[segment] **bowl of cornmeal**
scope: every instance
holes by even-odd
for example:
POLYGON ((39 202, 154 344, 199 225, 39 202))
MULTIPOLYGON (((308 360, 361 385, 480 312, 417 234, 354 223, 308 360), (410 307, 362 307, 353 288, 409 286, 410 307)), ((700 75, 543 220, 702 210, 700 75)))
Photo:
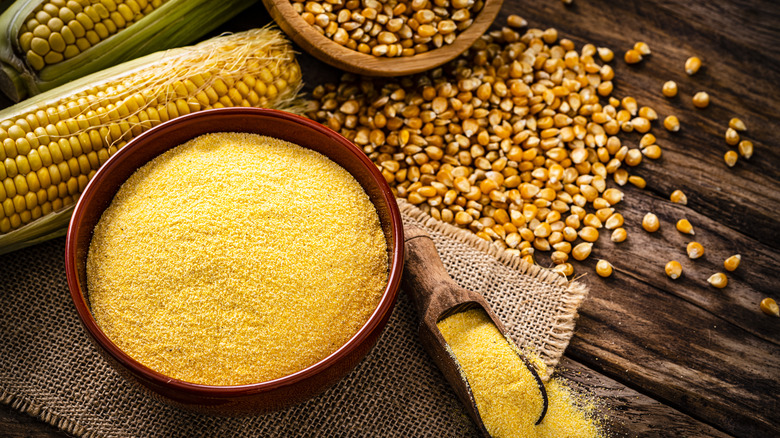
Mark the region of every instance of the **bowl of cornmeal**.
POLYGON ((403 235, 401 218, 391 190, 370 160, 348 140, 316 122, 285 112, 252 108, 224 108, 189 114, 154 127, 125 145, 96 173, 76 205, 67 235, 66 268, 69 288, 80 319, 98 350, 121 374, 141 384, 153 396, 182 407, 213 414, 255 413, 280 409, 314 396, 342 378, 370 351, 387 322, 395 302, 403 266, 403 235))

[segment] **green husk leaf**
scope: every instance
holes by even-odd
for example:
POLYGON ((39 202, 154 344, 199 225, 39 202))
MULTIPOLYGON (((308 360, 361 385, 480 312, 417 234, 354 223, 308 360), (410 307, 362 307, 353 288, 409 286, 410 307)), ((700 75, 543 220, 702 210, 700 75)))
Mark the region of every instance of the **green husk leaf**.
POLYGON ((70 59, 45 67, 37 73, 27 65, 17 46, 17 36, 24 21, 40 2, 17 2, 8 10, 0 16, 0 29, 5 29, 0 41, 0 59, 17 71, 26 91, 3 89, 12 99, 16 96, 33 95, 46 91, 86 75, 134 58, 158 51, 191 43, 211 31, 255 2, 256 0, 169 0, 134 24, 70 59))

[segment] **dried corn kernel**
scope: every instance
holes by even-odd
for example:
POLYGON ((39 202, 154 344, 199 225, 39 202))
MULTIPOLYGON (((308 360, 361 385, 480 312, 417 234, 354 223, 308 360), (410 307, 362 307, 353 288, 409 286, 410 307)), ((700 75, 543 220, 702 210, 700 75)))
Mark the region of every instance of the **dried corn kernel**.
POLYGON ((672 279, 676 279, 680 277, 682 273, 682 267, 680 263, 673 260, 668 262, 665 266, 665 271, 667 276, 668 276, 672 279))
POLYGON ((640 41, 635 43, 633 49, 640 53, 641 55, 646 56, 651 54, 651 52, 650 48, 648 44, 640 41))
POLYGON ((737 131, 730 127, 726 129, 725 137, 726 143, 730 145, 731 146, 737 145, 740 141, 740 137, 737 131))
POLYGON ((613 60, 614 56, 614 54, 612 50, 608 48, 604 47, 600 47, 596 49, 601 60, 605 62, 609 62, 613 60))
POLYGON ((609 277, 613 272, 613 266, 607 261, 602 259, 597 262, 596 269, 597 274, 602 277, 609 277))
POLYGON ((697 242, 693 241, 688 244, 686 249, 688 255, 690 259, 696 259, 701 257, 704 253, 704 249, 702 245, 697 242))
POLYGON ((728 258, 724 261, 724 268, 729 271, 734 271, 739 266, 741 259, 741 255, 737 254, 732 256, 728 258))
POLYGON ((739 154, 743 157, 747 159, 751 158, 753 154, 754 146, 752 142, 748 140, 743 140, 739 142, 738 147, 739 154))
POLYGON ((729 127, 738 131, 744 131, 747 129, 745 124, 741 119, 737 118, 731 118, 729 122, 729 127))
POLYGON ((703 91, 700 91, 695 94, 692 99, 693 105, 698 108, 705 108, 709 105, 710 101, 709 94, 703 91))
POLYGON ((673 191, 670 196, 670 198, 671 202, 680 204, 685 205, 687 205, 687 197, 680 189, 673 191))
POLYGON ((569 263, 561 263, 563 264, 559 264, 552 268, 553 271, 567 277, 573 275, 574 271, 573 265, 569 263))
POLYGON ((736 164, 738 160, 738 153, 732 150, 728 150, 724 155, 724 160, 728 167, 734 167, 736 164))
POLYGON ((722 288, 726 287, 728 283, 728 279, 726 275, 719 272, 709 277, 707 281, 713 286, 717 288, 722 288))
POLYGON ((627 51, 626 50, 624 57, 624 61, 628 64, 634 64, 638 63, 642 61, 642 56, 637 50, 631 49, 627 51))
POLYGON ((780 308, 775 300, 768 297, 763 299, 760 303, 760 309, 767 315, 776 317, 780 317, 780 308))
POLYGON ((627 237, 627 233, 625 229, 621 227, 622 228, 617 228, 613 230, 611 236, 611 240, 616 243, 619 243, 625 241, 627 237))
POLYGON ((644 189, 646 186, 646 181, 641 177, 636 175, 632 175, 628 177, 628 182, 641 189, 644 189))
POLYGON ((642 221, 642 226, 646 231, 650 232, 654 232, 659 229, 660 225, 658 218, 655 214, 651 213, 647 213, 644 217, 642 221))
POLYGON ((522 28, 527 26, 528 24, 526 20, 522 17, 518 15, 513 14, 508 16, 507 21, 507 25, 514 28, 522 28))
POLYGON ((689 75, 693 75, 698 72, 702 64, 701 60, 697 57, 691 57, 686 60, 684 68, 685 68, 685 72, 689 75))
POLYGON ((592 250, 593 243, 588 242, 584 242, 575 246, 572 250, 571 256, 576 260, 581 261, 586 259, 590 254, 592 250))
POLYGON ((676 116, 672 115, 668 115, 664 120, 663 124, 666 129, 671 132, 675 132, 679 131, 680 127, 679 119, 676 116))
POLYGON ((671 81, 671 80, 664 83, 662 89, 662 94, 667 97, 671 98, 676 96, 678 92, 678 87, 675 81, 671 81))
POLYGON ((676 225, 677 230, 685 234, 687 234, 694 235, 695 233, 690 222, 686 219, 679 219, 676 225))

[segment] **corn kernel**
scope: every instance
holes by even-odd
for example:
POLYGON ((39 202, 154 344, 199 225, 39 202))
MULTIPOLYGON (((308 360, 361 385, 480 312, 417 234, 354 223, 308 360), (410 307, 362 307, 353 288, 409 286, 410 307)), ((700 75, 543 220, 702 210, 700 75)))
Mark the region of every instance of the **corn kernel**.
POLYGON ((637 50, 631 49, 627 51, 626 50, 624 57, 624 61, 628 64, 634 64, 638 63, 642 61, 642 56, 637 50))
POLYGON ((651 52, 650 48, 648 44, 640 41, 635 43, 633 49, 637 51, 640 55, 646 56, 651 54, 651 52))
POLYGON ((687 205, 687 196, 681 190, 677 189, 671 193, 670 198, 671 202, 676 203, 683 205, 687 205))
POLYGON ((676 279, 680 277, 682 273, 682 267, 680 263, 676 261, 672 260, 666 264, 665 269, 666 275, 672 279, 676 279))
POLYGON ((650 232, 654 232, 659 229, 660 225, 658 218, 655 214, 651 213, 647 213, 644 217, 642 221, 642 226, 646 231, 650 232))
POLYGON ((602 277, 609 277, 613 272, 613 266, 607 261, 602 259, 597 262, 596 269, 597 274, 602 277))
POLYGON ((693 105, 698 108, 706 108, 710 102, 710 98, 708 93, 702 91, 697 93, 693 96, 692 101, 693 105))
POLYGON ((574 270, 573 266, 569 263, 565 262, 566 263, 559 264, 555 266, 552 270, 564 276, 568 277, 574 274, 574 270))
POLYGON ((627 237, 627 233, 625 229, 621 227, 617 228, 612 231, 611 240, 616 243, 619 243, 625 241, 627 237))
POLYGON ((668 115, 664 120, 663 124, 666 129, 671 132, 675 132, 679 131, 680 127, 679 119, 676 116, 672 115, 668 115))
POLYGON ((775 300, 768 297, 763 299, 760 303, 760 308, 762 312, 770 316, 780 317, 780 308, 775 300))
POLYGON ((598 54, 602 61, 606 62, 610 62, 614 58, 614 54, 612 50, 608 48, 604 47, 598 47, 597 50, 598 54))
POLYGON ((677 230, 685 234, 687 234, 694 235, 695 233, 690 222, 686 219, 679 219, 676 225, 677 230))
POLYGON ((728 150, 724 155, 724 160, 728 167, 733 167, 735 166, 738 159, 738 153, 732 150, 728 150))
POLYGON ((738 131, 744 131, 747 129, 745 124, 741 119, 737 118, 731 118, 729 122, 729 127, 738 131))
POLYGON ((752 157, 754 148, 753 143, 749 140, 743 140, 739 142, 738 147, 739 154, 744 158, 749 159, 752 157))
POLYGON ((662 94, 667 97, 671 98, 676 96, 678 92, 678 88, 676 82, 670 80, 670 81, 665 82, 662 87, 662 94))
POLYGON ((643 190, 646 186, 646 181, 641 177, 636 175, 632 175, 628 177, 628 182, 629 182, 633 185, 643 190))
POLYGON ((687 246, 686 250, 688 255, 690 259, 696 259, 701 257, 704 253, 704 249, 702 245, 698 242, 692 241, 687 246))
POLYGON ((577 245, 572 249, 571 256, 576 260, 580 261, 584 260, 591 254, 593 243, 588 242, 584 242, 577 245))
POLYGON ((734 271, 739 266, 741 259, 741 255, 737 254, 732 256, 728 258, 724 261, 724 268, 729 271, 734 271))
POLYGON ((685 72, 689 75, 693 75, 698 72, 702 64, 700 58, 694 56, 687 59, 684 66, 685 72))
POLYGON ((728 279, 725 274, 719 272, 709 277, 707 281, 713 286, 717 288, 722 288, 726 287, 728 283, 728 279))
POLYGON ((731 146, 737 145, 740 141, 740 137, 737 131, 730 127, 726 129, 725 137, 726 143, 730 145, 731 146))

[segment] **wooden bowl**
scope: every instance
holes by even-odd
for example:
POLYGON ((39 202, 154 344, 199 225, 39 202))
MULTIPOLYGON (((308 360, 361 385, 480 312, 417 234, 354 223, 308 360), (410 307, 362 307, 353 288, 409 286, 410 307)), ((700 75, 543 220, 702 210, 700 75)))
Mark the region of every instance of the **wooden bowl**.
POLYGON ((378 57, 361 53, 340 45, 318 32, 295 11, 290 0, 262 0, 271 16, 289 37, 307 52, 320 60, 345 71, 368 76, 400 76, 422 72, 439 66, 455 58, 467 49, 486 32, 495 19, 501 7, 503 0, 486 0, 483 8, 474 19, 472 25, 458 35, 453 43, 427 52, 407 57, 378 57))
POLYGON ((266 412, 286 407, 315 395, 342 378, 371 350, 389 317, 396 300, 403 266, 404 243, 401 216, 391 190, 380 173, 364 153, 339 134, 311 120, 281 111, 252 108, 224 108, 197 112, 168 121, 138 136, 120 150, 104 164, 89 183, 75 207, 68 231, 66 245, 66 271, 69 289, 78 314, 91 339, 105 358, 124 376, 141 384, 150 395, 180 407, 212 414, 237 414, 266 412), (390 265, 387 285, 376 308, 362 328, 345 344, 327 357, 303 370, 271 381, 237 386, 214 386, 195 384, 167 377, 141 364, 124 352, 108 338, 95 321, 90 310, 86 286, 86 259, 94 227, 122 184, 137 169, 162 153, 195 137, 209 132, 248 132, 276 137, 316 151, 326 156, 351 173, 365 190, 377 210, 386 239, 390 265))

